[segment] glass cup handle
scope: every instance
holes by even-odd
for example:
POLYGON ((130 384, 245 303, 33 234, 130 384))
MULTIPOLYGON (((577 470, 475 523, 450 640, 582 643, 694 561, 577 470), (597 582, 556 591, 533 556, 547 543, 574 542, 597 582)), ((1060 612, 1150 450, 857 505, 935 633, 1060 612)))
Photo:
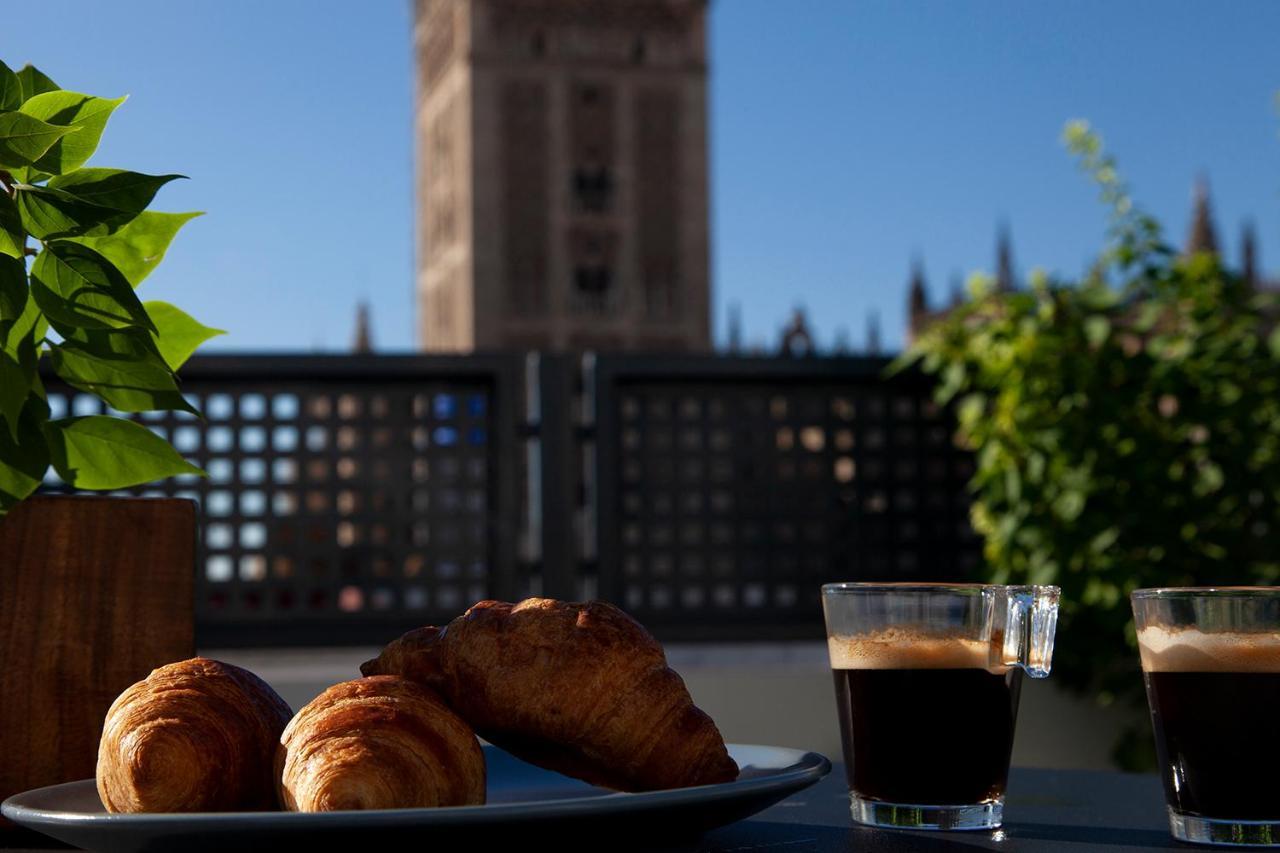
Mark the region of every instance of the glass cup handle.
POLYGON ((994 620, 1002 630, 993 632, 993 639, 1002 638, 1002 642, 992 642, 1003 666, 1019 666, 1032 678, 1044 678, 1050 674, 1056 627, 1060 590, 1055 586, 1014 586, 1003 589, 995 604, 994 620))

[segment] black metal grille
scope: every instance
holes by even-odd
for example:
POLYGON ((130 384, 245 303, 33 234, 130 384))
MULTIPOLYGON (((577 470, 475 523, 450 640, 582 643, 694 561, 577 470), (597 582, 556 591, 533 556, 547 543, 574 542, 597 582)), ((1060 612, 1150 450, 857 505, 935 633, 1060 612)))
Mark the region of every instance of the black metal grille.
POLYGON ((601 593, 669 635, 817 634, 821 626, 819 585, 832 580, 956 580, 973 574, 980 551, 967 519, 970 457, 953 446, 951 418, 930 400, 929 385, 913 375, 884 380, 885 361, 682 360, 682 370, 660 360, 601 359, 596 370, 601 519, 599 544, 601 593))
MULTIPOLYGON (((132 493, 189 496, 202 504, 196 615, 202 645, 380 642, 412 626, 448 620, 481 597, 604 597, 623 606, 664 637, 714 639, 821 635, 818 586, 829 580, 960 579, 971 576, 981 553, 967 520, 970 457, 953 446, 951 414, 932 405, 928 380, 911 374, 885 379, 882 359, 732 359, 705 357, 588 357, 510 355, 457 357, 377 356, 223 356, 194 359, 184 370, 183 390, 204 413, 204 421, 182 413, 148 414, 141 419, 209 473, 209 478, 184 477, 132 493)), ((54 414, 101 412, 97 400, 49 380, 54 414)))
MULTIPOLYGON (((184 392, 202 412, 204 421, 183 413, 147 414, 142 420, 208 473, 208 478, 182 477, 141 492, 192 497, 202 504, 196 608, 202 643, 335 642, 392 636, 393 629, 446 620, 480 598, 512 595, 513 532, 521 517, 516 495, 513 363, 511 359, 376 359, 201 358, 184 369, 184 392)), ((99 412, 97 399, 54 386, 50 390, 51 406, 77 414, 99 412)))

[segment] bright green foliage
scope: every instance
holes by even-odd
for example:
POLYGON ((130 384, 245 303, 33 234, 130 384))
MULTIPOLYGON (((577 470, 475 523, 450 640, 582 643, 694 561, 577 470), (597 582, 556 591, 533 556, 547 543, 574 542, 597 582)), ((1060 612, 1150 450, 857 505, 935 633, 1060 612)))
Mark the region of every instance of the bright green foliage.
POLYGON ((144 211, 109 235, 98 237, 68 238, 90 247, 105 257, 124 274, 134 287, 138 286, 162 260, 170 243, 182 226, 191 219, 201 215, 199 212, 171 213, 144 211))
POLYGON ((32 166, 41 172, 52 175, 62 175, 78 168, 86 162, 96 149, 108 119, 113 111, 125 101, 124 97, 112 100, 59 90, 38 94, 26 101, 19 109, 22 113, 55 125, 74 127, 78 131, 56 141, 32 166))
POLYGON ((1106 700, 1142 700, 1128 594, 1141 586, 1274 583, 1280 578, 1280 553, 1271 545, 1280 526, 1280 336, 1268 334, 1280 319, 1280 307, 1270 295, 1258 294, 1212 255, 1178 256, 1161 242, 1158 223, 1136 211, 1111 159, 1087 126, 1076 122, 1067 128, 1065 141, 1097 183, 1111 212, 1110 244, 1088 277, 1076 284, 1035 276, 1027 290, 997 294, 978 281, 973 299, 927 329, 903 360, 939 376, 938 398, 956 404, 961 442, 976 452, 971 521, 983 537, 991 581, 1060 584, 1063 612, 1054 664, 1054 678, 1106 700))
POLYGON ((203 342, 226 332, 205 326, 172 304, 159 301, 143 303, 146 311, 158 328, 157 343, 164 360, 172 370, 177 371, 203 342))
POLYGON ((201 474, 201 470, 188 463, 166 442, 141 424, 120 418, 100 415, 47 421, 44 425, 44 432, 54 467, 62 479, 75 487, 89 489, 111 489, 137 485, 179 474, 201 474))
POLYGON ((31 166, 40 158, 60 139, 79 130, 78 128, 54 125, 16 111, 0 112, 0 168, 15 169, 31 166))
POLYGON ((166 302, 141 303, 135 289, 163 257, 179 228, 198 213, 159 213, 146 210, 159 190, 176 176, 85 166, 97 147, 110 115, 125 99, 106 99, 63 90, 31 65, 15 72, 0 62, 0 516, 39 487, 50 465, 74 488, 120 489, 178 474, 201 474, 147 427, 116 416, 98 416, 52 420, 37 366, 46 355, 54 372, 70 386, 99 397, 116 412, 175 410, 196 412, 180 392, 176 371, 202 342, 218 334, 166 302))

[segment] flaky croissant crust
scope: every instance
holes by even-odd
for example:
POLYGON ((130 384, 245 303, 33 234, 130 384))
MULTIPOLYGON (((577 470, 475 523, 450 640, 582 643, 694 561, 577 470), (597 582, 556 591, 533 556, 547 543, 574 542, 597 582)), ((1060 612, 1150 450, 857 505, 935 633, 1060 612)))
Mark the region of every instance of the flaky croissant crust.
POLYGON ((575 603, 533 598, 516 604, 483 600, 443 628, 421 628, 403 635, 361 668, 364 674, 397 673, 438 691, 482 737, 528 761, 606 787, 626 791, 655 790, 731 781, 738 772, 713 721, 695 706, 681 678, 667 666, 663 649, 646 629, 613 605, 598 601, 575 603))
POLYGON ((475 734, 440 698, 425 688, 396 676, 374 676, 332 686, 297 713, 284 732, 276 754, 280 799, 286 809, 297 811, 319 811, 477 805, 485 803, 485 761, 475 734))
POLYGON ((120 694, 107 712, 98 753, 96 781, 101 802, 109 812, 180 812, 272 809, 275 805, 274 749, 292 711, 271 687, 247 670, 214 660, 197 657, 159 667, 120 694))

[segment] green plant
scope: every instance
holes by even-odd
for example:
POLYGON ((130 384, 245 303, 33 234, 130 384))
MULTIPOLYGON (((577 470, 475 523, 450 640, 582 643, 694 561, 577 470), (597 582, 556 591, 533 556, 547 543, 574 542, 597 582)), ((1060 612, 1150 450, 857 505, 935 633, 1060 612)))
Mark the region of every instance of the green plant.
MULTIPOLYGON (((971 518, 984 540, 988 572, 994 582, 1056 583, 1063 588, 1063 610, 1054 677, 1107 703, 1122 699, 1138 707, 1142 694, 1128 594, 1137 587, 1229 583, 1274 583, 1280 575, 1280 556, 1268 545, 1280 522, 1280 332, 1269 332, 1280 316, 1273 296, 1255 292, 1211 254, 1180 257, 1163 243, 1158 222, 1137 210, 1097 136, 1084 123, 1071 123, 1065 135, 1068 146, 1098 185, 1111 213, 1109 244, 1090 273, 1078 284, 1035 274, 1027 290, 1000 294, 981 276, 970 283, 972 300, 928 328, 896 366, 915 364, 939 378, 938 399, 956 405, 960 441, 977 453, 971 518)), ((1118 748, 1117 757, 1130 766, 1144 763, 1143 751, 1130 742, 1118 748)))
POLYGON ((146 210, 158 190, 178 175, 155 176, 117 169, 84 166, 97 147, 109 116, 125 99, 105 99, 60 89, 51 79, 29 64, 16 73, 0 62, 0 296, 0 517, 39 486, 51 465, 66 484, 83 489, 119 489, 178 474, 201 473, 155 433, 134 421, 110 415, 52 418, 38 369, 46 356, 56 376, 75 388, 98 396, 115 412, 132 413, 154 410, 195 411, 179 391, 176 371, 199 345, 217 333, 166 302, 141 302, 134 290, 158 264, 180 227, 199 213, 161 213, 146 210))

